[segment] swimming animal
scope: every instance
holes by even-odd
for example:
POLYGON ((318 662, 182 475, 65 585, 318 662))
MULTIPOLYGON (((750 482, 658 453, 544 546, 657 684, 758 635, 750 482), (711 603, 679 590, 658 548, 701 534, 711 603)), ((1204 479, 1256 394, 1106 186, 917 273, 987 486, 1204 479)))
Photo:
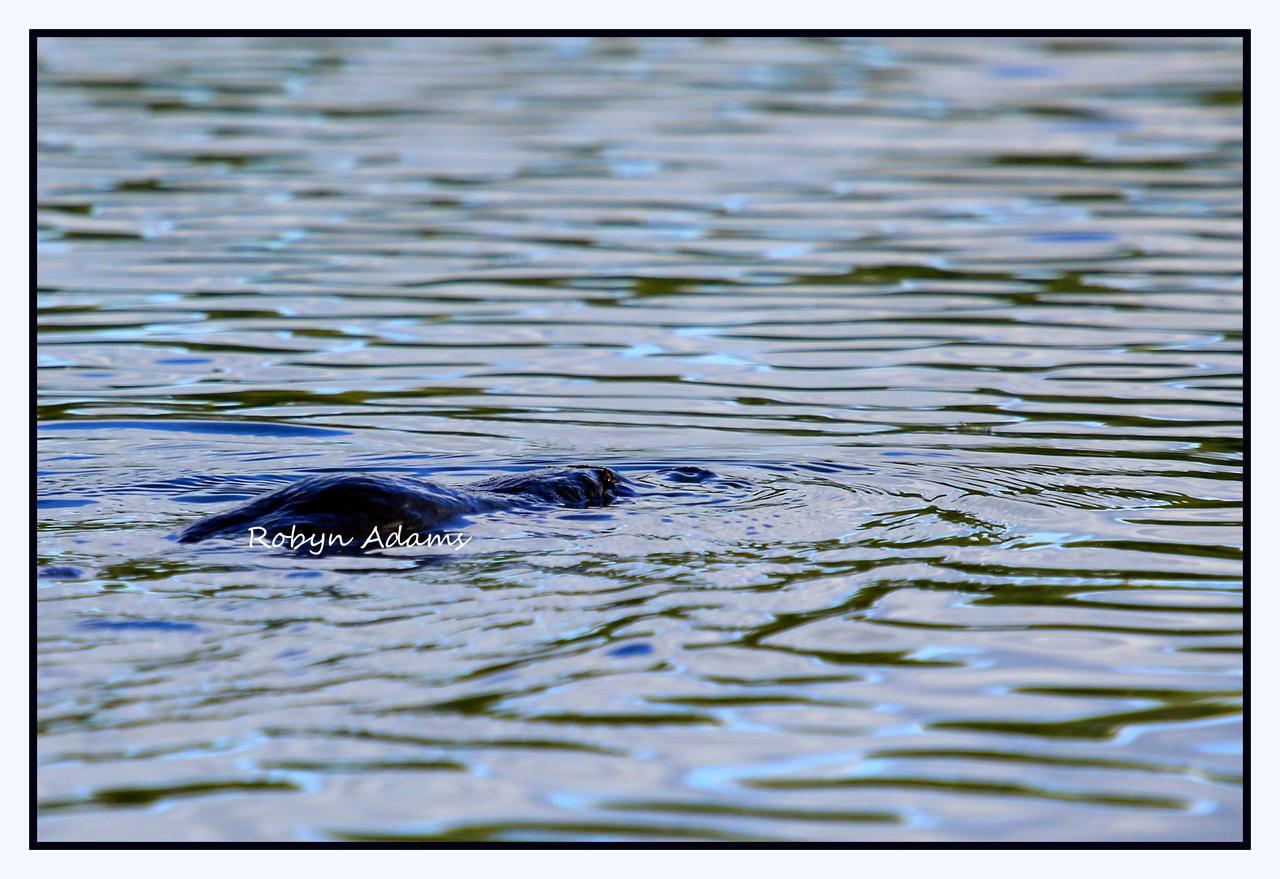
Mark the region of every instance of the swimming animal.
POLYGON ((219 537, 251 538, 256 535, 267 544, 275 534, 288 534, 295 549, 299 540, 334 551, 358 552, 373 533, 407 535, 435 531, 464 515, 509 509, 560 506, 584 508, 608 505, 620 495, 631 493, 618 473, 606 467, 581 465, 502 475, 456 488, 420 479, 369 474, 329 474, 307 477, 243 505, 192 524, 175 535, 178 542, 191 543, 219 537))

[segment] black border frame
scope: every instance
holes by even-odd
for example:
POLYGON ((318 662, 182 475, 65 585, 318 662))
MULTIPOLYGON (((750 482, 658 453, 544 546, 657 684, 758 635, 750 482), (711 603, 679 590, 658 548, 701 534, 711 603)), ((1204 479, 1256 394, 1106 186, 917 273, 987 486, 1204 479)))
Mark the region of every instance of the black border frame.
POLYGON ((1242 184, 1243 206, 1243 528, 1243 720, 1244 728, 1242 837, 1240 841, 1031 842, 987 841, 934 842, 772 841, 629 841, 607 842, 574 841, 378 842, 350 841, 195 842, 41 841, 37 838, 36 779, 36 603, 34 592, 29 599, 29 850, 259 850, 288 849, 645 849, 668 850, 708 849, 1033 850, 1251 850, 1251 769, 1250 540, 1249 518, 1250 392, 1249 369, 1250 338, 1249 289, 1251 252, 1250 175, 1250 29, 740 29, 238 29, 32 29, 28 30, 29 72, 29 386, 31 413, 29 467, 30 553, 28 570, 35 571, 37 554, 37 419, 37 313, 36 210, 37 126, 37 40, 42 37, 346 37, 562 37, 566 36, 637 37, 713 36, 718 37, 1056 37, 1233 37, 1242 39, 1243 127, 1244 163, 1242 184))

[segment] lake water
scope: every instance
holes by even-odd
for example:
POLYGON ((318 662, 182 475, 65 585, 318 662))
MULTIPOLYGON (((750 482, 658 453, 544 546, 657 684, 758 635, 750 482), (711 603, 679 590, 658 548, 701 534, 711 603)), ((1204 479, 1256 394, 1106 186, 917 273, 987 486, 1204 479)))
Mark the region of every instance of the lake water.
POLYGON ((1242 833, 1242 49, 1239 39, 44 39, 38 41, 38 239, 37 830, 40 840, 1240 840, 1242 833), (339 470, 425 476, 453 485, 500 473, 569 462, 611 465, 647 491, 608 508, 474 515, 466 548, 318 559, 228 541, 179 546, 167 536, 193 520, 307 474, 339 470), (671 482, 672 466, 714 470, 712 482, 671 482))

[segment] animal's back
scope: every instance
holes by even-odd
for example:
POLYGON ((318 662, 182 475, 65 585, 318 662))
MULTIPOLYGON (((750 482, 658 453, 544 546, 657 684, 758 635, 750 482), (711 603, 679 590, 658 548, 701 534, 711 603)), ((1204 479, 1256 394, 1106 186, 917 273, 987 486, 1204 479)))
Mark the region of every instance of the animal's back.
POLYGON ((186 544, 217 537, 247 535, 250 528, 262 528, 268 540, 272 534, 288 532, 303 536, 332 534, 362 542, 375 527, 383 531, 400 527, 405 534, 436 530, 463 515, 521 506, 558 505, 581 507, 609 504, 618 494, 622 478, 609 468, 581 466, 504 475, 462 487, 451 487, 419 479, 368 474, 327 474, 308 477, 234 509, 197 522, 178 533, 177 540, 186 544))
POLYGON ((198 522, 180 532, 177 539, 181 542, 194 542, 220 536, 245 533, 252 527, 265 529, 269 533, 294 530, 299 534, 334 534, 364 538, 373 527, 392 527, 399 525, 412 532, 439 527, 459 515, 488 508, 479 499, 464 491, 417 480, 364 474, 326 474, 305 478, 235 509, 198 522))

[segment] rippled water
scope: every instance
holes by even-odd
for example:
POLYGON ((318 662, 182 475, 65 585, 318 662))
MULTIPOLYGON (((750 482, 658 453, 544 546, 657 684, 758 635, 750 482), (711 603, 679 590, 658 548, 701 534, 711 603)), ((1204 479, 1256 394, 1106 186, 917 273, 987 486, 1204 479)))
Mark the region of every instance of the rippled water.
POLYGON ((44 840, 630 840, 1239 840, 1241 829, 1242 73, 1240 40, 360 39, 57 40, 38 44, 38 836, 44 840), (197 518, 311 472, 359 470, 461 483, 502 472, 576 461, 610 465, 650 490, 609 508, 472 516, 465 550, 314 559, 227 542, 178 546, 166 536, 197 518), (714 470, 710 482, 670 482, 679 464, 714 470))

